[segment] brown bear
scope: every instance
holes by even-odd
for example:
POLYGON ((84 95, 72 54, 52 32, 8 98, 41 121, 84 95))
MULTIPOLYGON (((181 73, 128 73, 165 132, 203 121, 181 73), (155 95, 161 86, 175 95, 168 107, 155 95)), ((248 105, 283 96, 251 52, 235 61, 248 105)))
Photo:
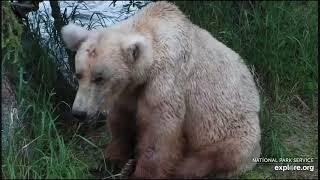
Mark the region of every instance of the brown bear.
POLYGON ((202 177, 212 174, 218 177, 228 177, 237 175, 255 166, 251 159, 260 155, 259 94, 252 75, 239 55, 214 38, 205 30, 193 24, 186 17, 174 4, 166 2, 154 2, 149 4, 130 18, 110 27, 89 31, 72 23, 62 28, 62 35, 67 47, 77 51, 75 59, 76 73, 79 83, 79 88, 72 109, 74 115, 83 120, 94 121, 100 113, 106 113, 112 139, 106 151, 108 159, 126 162, 133 152, 137 162, 132 177, 157 178, 182 177, 202 177))

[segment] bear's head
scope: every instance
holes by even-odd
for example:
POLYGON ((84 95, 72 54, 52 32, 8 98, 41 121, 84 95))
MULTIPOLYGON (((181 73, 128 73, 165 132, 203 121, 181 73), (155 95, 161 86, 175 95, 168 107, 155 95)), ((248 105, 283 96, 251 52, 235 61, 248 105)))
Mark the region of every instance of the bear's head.
POLYGON ((96 30, 88 31, 82 27, 74 24, 68 24, 62 28, 62 37, 67 47, 72 50, 76 51, 75 62, 75 70, 79 85, 76 97, 73 104, 72 111, 75 117, 81 120, 89 121, 90 122, 97 119, 101 113, 106 113, 120 97, 123 92, 136 86, 142 84, 146 81, 148 72, 153 61, 152 54, 152 48, 151 41, 143 35, 136 32, 129 32, 121 31, 121 29, 112 27, 101 30, 96 30))

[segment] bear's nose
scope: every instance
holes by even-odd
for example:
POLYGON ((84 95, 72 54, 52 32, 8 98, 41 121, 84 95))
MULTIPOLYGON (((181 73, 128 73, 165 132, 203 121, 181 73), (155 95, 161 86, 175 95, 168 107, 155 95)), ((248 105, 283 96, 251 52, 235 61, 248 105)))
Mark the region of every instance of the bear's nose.
POLYGON ((73 110, 72 113, 72 115, 80 121, 84 121, 86 119, 87 113, 85 111, 81 111, 73 110))

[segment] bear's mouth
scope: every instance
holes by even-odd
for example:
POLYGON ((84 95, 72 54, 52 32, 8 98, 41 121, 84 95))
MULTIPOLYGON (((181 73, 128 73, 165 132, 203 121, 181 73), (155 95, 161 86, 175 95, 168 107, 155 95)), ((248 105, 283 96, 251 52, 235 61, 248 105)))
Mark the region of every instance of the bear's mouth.
POLYGON ((84 125, 92 127, 93 126, 100 126, 104 124, 105 124, 107 118, 107 114, 102 112, 98 112, 94 114, 87 117, 83 123, 84 125))

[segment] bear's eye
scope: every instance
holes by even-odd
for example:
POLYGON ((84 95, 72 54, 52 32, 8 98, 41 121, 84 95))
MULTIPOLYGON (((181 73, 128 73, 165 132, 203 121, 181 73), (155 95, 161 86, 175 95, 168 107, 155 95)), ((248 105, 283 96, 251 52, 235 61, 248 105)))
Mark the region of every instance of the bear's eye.
POLYGON ((102 83, 104 79, 102 79, 104 78, 100 76, 93 79, 94 84, 95 83, 98 84, 102 83))
POLYGON ((82 74, 78 73, 75 74, 75 75, 78 80, 82 78, 82 74))

